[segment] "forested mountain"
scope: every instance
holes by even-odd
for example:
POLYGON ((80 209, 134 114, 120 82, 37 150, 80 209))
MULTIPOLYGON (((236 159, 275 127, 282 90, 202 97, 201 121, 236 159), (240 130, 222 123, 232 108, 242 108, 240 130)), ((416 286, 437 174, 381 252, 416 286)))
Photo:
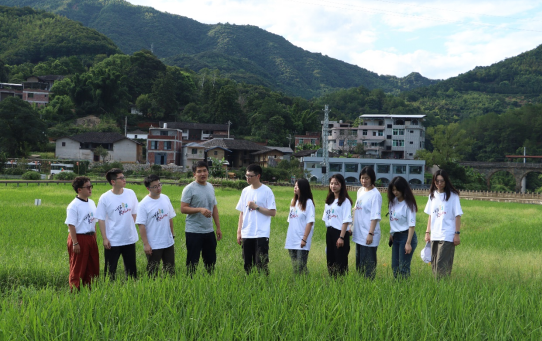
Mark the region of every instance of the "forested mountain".
POLYGON ((30 8, 16 8, 0 6, 0 59, 7 64, 21 64, 26 62, 35 63, 52 58, 74 56, 87 57, 91 58, 98 54, 110 55, 121 52, 110 39, 93 29, 88 28, 79 23, 61 16, 41 11, 37 11, 30 8))
POLYGON ((521 107, 526 104, 542 103, 542 45, 532 50, 486 67, 478 67, 457 77, 453 77, 431 86, 418 88, 414 90, 399 94, 409 102, 414 102, 426 113, 430 115, 434 123, 448 123, 485 115, 489 113, 503 113, 507 110, 521 107))
POLYGON ((361 68, 318 53, 311 53, 293 45, 282 37, 253 26, 244 26, 225 24, 207 25, 185 17, 161 12, 149 7, 135 6, 123 0, 0 0, 0 5, 17 6, 28 6, 47 10, 81 22, 86 26, 93 28, 109 37, 125 53, 129 54, 144 49, 150 49, 152 44, 154 54, 169 64, 198 71, 204 68, 221 70, 224 76, 238 81, 271 87, 291 95, 297 95, 310 98, 339 89, 364 86, 370 89, 380 88, 387 93, 395 93, 438 82, 414 73, 403 78, 391 76, 382 76, 361 68))

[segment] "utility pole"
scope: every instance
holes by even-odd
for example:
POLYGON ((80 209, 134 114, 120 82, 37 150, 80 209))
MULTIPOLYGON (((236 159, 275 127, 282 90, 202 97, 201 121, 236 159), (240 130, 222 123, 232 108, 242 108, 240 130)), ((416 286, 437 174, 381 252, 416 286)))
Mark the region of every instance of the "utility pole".
POLYGON ((127 136, 127 116, 125 116, 125 136, 127 136))
MULTIPOLYGON (((521 185, 521 193, 523 193, 523 195, 526 191, 526 176, 522 178, 521 185)), ((526 147, 524 147, 524 156, 523 161, 525 167, 526 160, 525 155, 526 157, 526 147)))
POLYGON ((328 181, 329 163, 328 141, 329 127, 329 115, 330 111, 326 103, 324 111, 324 121, 323 138, 322 136, 323 144, 323 152, 322 175, 322 183, 325 187, 328 181))
POLYGON ((232 123, 229 119, 227 123, 228 125, 228 140, 230 137, 230 126, 232 123))

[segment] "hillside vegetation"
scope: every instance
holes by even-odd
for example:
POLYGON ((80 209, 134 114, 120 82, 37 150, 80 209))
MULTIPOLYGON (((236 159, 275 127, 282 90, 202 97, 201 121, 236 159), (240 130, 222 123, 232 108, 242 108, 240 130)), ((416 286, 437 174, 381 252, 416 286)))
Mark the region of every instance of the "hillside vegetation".
POLYGON ((59 0, 53 1, 33 0, 0 0, 0 5, 17 6, 29 6, 50 11, 81 22, 86 26, 93 28, 109 37, 126 54, 153 47, 153 52, 168 64, 198 71, 204 68, 221 70, 228 78, 253 84, 268 86, 292 95, 310 98, 339 89, 362 86, 372 89, 380 88, 387 93, 397 93, 438 82, 415 73, 403 78, 391 76, 382 76, 370 71, 318 53, 312 53, 295 46, 282 37, 268 32, 255 26, 243 26, 226 24, 206 25, 185 17, 161 12, 149 7, 135 6, 123 0, 59 0))
POLYGON ((49 59, 70 56, 93 56, 99 54, 109 55, 121 52, 109 38, 94 30, 61 16, 41 11, 37 11, 27 7, 23 8, 13 8, 0 6, 0 25, 1 29, 0 38, 0 59, 7 64, 21 64, 26 62, 35 63, 49 59))

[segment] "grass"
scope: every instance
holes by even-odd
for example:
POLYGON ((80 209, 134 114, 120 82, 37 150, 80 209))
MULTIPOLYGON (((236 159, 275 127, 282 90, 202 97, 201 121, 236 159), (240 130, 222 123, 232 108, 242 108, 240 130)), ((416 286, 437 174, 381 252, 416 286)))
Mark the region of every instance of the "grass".
MULTIPOLYGON (((325 191, 314 191, 317 219, 308 265, 310 274, 295 278, 285 246, 287 209, 293 188, 274 187, 278 211, 272 222, 270 245, 270 276, 244 275, 240 248, 235 242, 238 213, 235 209, 241 191, 230 189, 216 189, 224 239, 218 243, 217 271, 210 277, 200 268, 192 280, 185 275, 184 216, 178 211, 182 187, 167 185, 163 190, 172 200, 178 214, 175 219, 177 276, 152 280, 143 275, 146 263, 140 240, 137 245, 139 279, 110 282, 101 278, 90 291, 84 289, 78 294, 70 294, 68 287, 68 258, 66 248, 67 229, 64 223, 66 207, 75 194, 69 185, 16 187, 0 186, 0 233, 3 246, 0 250, 0 339, 45 340, 97 339, 132 340, 235 339, 334 340, 353 339, 499 340, 522 339, 540 340, 542 336, 542 304, 540 300, 542 265, 541 206, 463 200, 462 245, 457 248, 452 277, 438 282, 432 278, 430 266, 422 262, 419 256, 427 219, 423 211, 427 198, 417 197, 420 210, 417 221, 419 243, 412 265, 412 277, 406 281, 394 281, 390 266, 391 251, 384 239, 379 246, 377 276, 373 283, 358 276, 354 269, 354 247, 350 254, 350 274, 337 280, 328 278, 325 262, 325 228, 321 220, 325 191), (42 206, 34 206, 35 198, 42 198, 42 206)), ((95 184, 93 196, 95 202, 110 186, 95 184)), ((131 186, 141 200, 146 193, 142 186, 131 186)), ((389 230, 389 224, 385 219, 381 224, 384 236, 389 230)), ((103 249, 100 244, 100 258, 103 268, 103 249)))

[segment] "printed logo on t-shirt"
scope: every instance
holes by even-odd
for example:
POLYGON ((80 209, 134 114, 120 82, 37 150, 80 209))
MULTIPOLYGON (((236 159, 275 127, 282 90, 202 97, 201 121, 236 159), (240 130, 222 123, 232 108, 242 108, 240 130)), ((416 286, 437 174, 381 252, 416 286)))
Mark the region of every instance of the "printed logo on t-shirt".
POLYGON ((438 208, 437 206, 433 212, 436 216, 438 218, 446 214, 448 212, 444 211, 444 205, 439 205, 438 208))
POLYGON ((357 201, 356 200, 355 210, 362 210, 362 199, 361 199, 357 201))
POLYGON ((298 213, 298 208, 291 208, 290 211, 289 218, 298 218, 299 214, 298 213))
POLYGON ((167 217, 168 215, 168 213, 165 213, 164 215, 164 210, 162 209, 157 209, 157 210, 154 215, 150 216, 158 222, 167 217))
POLYGON ((96 220, 95 219, 92 212, 88 213, 83 219, 83 221, 86 221, 88 225, 89 224, 95 223, 96 220))
MULTIPOLYGON (((254 209, 253 209, 249 207, 249 212, 256 210, 254 209)), ((257 201, 256 200, 252 200, 255 202, 253 203, 257 205, 257 201)), ((246 205, 248 207, 249 206, 248 203, 248 201, 246 205)))
POLYGON ((397 217, 397 212, 393 210, 390 210, 389 213, 390 218, 390 222, 394 221, 398 221, 399 219, 399 217, 397 217))
POLYGON ((338 216, 339 215, 335 214, 334 209, 329 209, 325 211, 325 213, 327 216, 327 220, 330 220, 334 218, 338 218, 338 216))
POLYGON ((121 216, 131 211, 131 208, 128 208, 128 204, 124 203, 121 203, 114 211, 119 213, 119 216, 121 216))

